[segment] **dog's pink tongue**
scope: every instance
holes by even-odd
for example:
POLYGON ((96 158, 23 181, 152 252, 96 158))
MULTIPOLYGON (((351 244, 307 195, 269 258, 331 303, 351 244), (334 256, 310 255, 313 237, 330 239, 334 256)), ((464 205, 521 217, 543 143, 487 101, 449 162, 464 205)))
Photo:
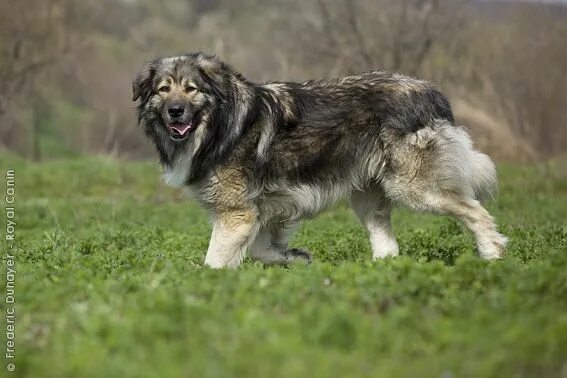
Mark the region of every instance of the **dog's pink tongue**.
POLYGON ((192 126, 190 122, 189 124, 180 124, 170 125, 170 129, 177 131, 175 132, 181 136, 182 136, 186 134, 188 130, 190 130, 192 126))

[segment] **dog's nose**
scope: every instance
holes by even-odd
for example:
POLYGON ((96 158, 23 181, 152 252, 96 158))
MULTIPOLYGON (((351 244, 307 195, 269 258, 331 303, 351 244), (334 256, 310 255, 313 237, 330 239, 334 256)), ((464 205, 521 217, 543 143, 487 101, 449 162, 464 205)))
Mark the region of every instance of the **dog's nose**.
POLYGON ((183 105, 175 104, 177 105, 172 105, 172 106, 168 108, 168 112, 171 117, 174 118, 178 118, 182 116, 184 112, 184 107, 183 105))

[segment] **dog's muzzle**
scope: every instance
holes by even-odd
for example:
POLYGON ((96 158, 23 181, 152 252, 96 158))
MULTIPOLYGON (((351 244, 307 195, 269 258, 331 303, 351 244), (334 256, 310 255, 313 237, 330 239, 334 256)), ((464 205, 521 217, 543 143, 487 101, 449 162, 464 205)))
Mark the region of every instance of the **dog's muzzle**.
POLYGON ((171 139, 175 141, 180 141, 186 139, 193 129, 193 122, 187 123, 172 123, 167 125, 169 133, 171 139))

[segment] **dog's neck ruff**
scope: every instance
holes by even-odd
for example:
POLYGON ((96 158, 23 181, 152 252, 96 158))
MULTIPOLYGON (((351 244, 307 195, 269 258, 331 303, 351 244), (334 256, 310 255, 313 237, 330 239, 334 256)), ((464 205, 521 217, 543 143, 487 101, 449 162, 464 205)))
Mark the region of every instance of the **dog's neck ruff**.
MULTIPOLYGON (((183 146, 181 151, 177 151, 168 164, 164 164, 164 169, 163 178, 165 183, 170 186, 177 188, 185 187, 192 175, 194 159, 198 151, 203 139, 204 128, 199 127, 194 133, 190 140, 183 146)), ((172 143, 170 140, 165 143, 172 143)))

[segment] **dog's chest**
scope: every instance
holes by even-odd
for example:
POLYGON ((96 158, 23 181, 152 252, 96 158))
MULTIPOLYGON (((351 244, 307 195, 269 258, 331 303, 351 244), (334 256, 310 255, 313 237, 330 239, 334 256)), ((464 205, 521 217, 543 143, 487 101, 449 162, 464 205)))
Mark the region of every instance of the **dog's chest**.
POLYGON ((164 169, 163 175, 163 179, 166 184, 172 187, 177 188, 181 188, 185 187, 188 179, 191 173, 192 165, 192 156, 186 154, 178 157, 171 166, 164 169))
POLYGON ((203 137, 203 128, 199 127, 194 133, 194 137, 188 142, 183 151, 176 156, 173 160, 173 163, 169 166, 164 167, 163 176, 163 180, 168 185, 177 188, 184 188, 187 184, 188 179, 191 177, 195 155, 201 145, 203 137))

